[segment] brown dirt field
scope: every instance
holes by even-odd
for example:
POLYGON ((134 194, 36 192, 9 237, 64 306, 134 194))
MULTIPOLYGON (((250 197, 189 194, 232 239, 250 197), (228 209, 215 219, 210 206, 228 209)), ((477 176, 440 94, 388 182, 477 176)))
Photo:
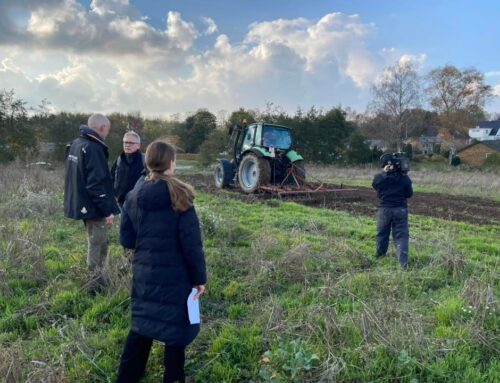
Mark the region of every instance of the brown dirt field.
MULTIPOLYGON (((413 214, 483 225, 500 225, 500 203, 489 199, 461 196, 456 196, 434 193, 421 193, 415 193, 409 201, 409 211, 413 214)), ((312 196, 289 197, 285 199, 309 206, 347 211, 353 214, 373 216, 376 212, 377 200, 376 192, 371 189, 359 187, 349 187, 354 190, 344 191, 328 194, 320 194, 312 196)), ((212 176, 204 175, 181 176, 186 181, 192 184, 197 190, 214 194, 221 193, 215 188, 212 176)), ((234 198, 250 202, 273 198, 277 198, 266 194, 258 194, 246 195, 234 188, 234 198)))

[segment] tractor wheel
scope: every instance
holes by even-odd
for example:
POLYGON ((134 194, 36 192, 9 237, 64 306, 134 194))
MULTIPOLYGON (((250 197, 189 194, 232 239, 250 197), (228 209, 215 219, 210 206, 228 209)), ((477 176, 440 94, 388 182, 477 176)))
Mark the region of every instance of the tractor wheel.
POLYGON ((238 174, 239 183, 242 190, 246 193, 252 193, 256 191, 260 185, 264 185, 270 183, 271 173, 271 169, 269 161, 264 158, 259 158, 254 154, 251 153, 244 156, 240 164, 238 174))
POLYGON ((306 176, 306 171, 305 167, 304 162, 303 160, 299 160, 293 163, 292 162, 292 166, 295 166, 295 173, 300 183, 305 182, 306 176))
POLYGON ((216 165, 214 177, 215 185, 218 189, 226 188, 229 186, 234 177, 234 171, 231 162, 224 160, 220 160, 218 164, 216 165))

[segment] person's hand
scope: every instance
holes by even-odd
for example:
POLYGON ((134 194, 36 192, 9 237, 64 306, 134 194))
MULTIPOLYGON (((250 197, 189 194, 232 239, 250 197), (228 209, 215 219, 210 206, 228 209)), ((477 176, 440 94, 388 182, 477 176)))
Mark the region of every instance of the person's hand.
POLYGON ((112 225, 114 216, 115 215, 111 214, 107 217, 105 217, 105 223, 109 225, 112 225))
POLYGON ((197 290, 197 292, 193 298, 193 300, 198 300, 202 294, 203 294, 205 290, 205 286, 203 285, 198 285, 193 287, 197 290))
POLYGON ((392 170, 394 169, 392 168, 394 168, 392 164, 388 164, 383 168, 384 172, 388 172, 392 170))

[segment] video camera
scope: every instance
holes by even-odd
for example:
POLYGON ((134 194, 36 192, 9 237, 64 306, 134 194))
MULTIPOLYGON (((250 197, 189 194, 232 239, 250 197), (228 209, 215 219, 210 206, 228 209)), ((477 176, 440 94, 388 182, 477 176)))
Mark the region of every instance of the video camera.
POLYGON ((380 157, 380 162, 382 169, 387 165, 393 165, 394 170, 399 172, 404 175, 408 173, 410 169, 410 160, 406 156, 404 152, 397 152, 392 154, 388 153, 384 154, 380 157))

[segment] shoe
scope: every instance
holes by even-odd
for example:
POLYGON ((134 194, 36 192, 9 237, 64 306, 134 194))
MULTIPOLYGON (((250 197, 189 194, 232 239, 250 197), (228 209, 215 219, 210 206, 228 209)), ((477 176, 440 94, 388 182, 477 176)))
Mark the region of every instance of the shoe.
POLYGON ((386 256, 387 255, 386 253, 382 254, 378 253, 374 256, 378 259, 378 258, 382 258, 386 256))
POLYGON ((95 273, 95 274, 91 276, 84 287, 89 294, 89 295, 94 296, 104 291, 108 285, 108 281, 106 277, 100 273, 95 273))

